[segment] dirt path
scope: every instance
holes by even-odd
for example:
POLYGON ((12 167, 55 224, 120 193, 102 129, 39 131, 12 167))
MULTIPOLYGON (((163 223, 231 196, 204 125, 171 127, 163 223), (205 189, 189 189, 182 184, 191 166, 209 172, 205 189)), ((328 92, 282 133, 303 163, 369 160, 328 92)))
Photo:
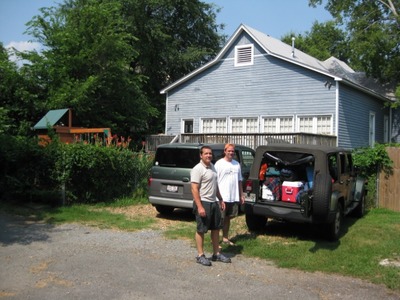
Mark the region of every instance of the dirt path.
POLYGON ((0 299, 184 299, 326 299, 400 299, 400 295, 380 285, 376 285, 357 279, 322 274, 280 269, 265 261, 236 255, 232 257, 233 262, 229 264, 214 263, 212 267, 203 267, 194 262, 195 250, 189 241, 164 239, 161 231, 153 230, 146 230, 138 232, 124 232, 112 230, 106 230, 74 224, 55 226, 8 215, 0 214, 0 299))

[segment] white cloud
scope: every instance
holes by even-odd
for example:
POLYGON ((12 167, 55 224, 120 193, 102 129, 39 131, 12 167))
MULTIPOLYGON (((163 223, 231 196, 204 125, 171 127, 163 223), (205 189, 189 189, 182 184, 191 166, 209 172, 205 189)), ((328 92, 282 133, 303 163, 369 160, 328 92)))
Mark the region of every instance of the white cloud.
POLYGON ((21 41, 17 42, 13 41, 11 42, 4 47, 7 49, 8 49, 10 54, 9 59, 12 61, 17 61, 17 58, 14 53, 13 48, 21 52, 28 51, 36 50, 36 51, 40 52, 42 48, 42 46, 40 43, 36 42, 21 41))
POLYGON ((4 47, 7 48, 14 48, 18 50, 19 51, 30 51, 35 50, 40 51, 40 50, 42 46, 40 43, 36 42, 34 42, 22 41, 18 42, 13 41, 4 47))

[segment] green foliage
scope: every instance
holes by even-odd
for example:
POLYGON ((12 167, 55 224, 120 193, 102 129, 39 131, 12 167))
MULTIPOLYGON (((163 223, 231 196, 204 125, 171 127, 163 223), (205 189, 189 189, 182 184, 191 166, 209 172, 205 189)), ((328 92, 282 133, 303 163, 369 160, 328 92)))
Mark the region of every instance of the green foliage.
POLYGON ((393 163, 388 154, 385 147, 388 145, 376 143, 373 147, 366 147, 355 149, 352 154, 353 154, 353 160, 354 164, 359 170, 361 175, 367 179, 367 184, 366 188, 367 190, 366 203, 367 207, 375 207, 376 197, 377 191, 376 182, 379 170, 383 170, 388 176, 392 171, 392 165, 393 163))
POLYGON ((78 144, 60 145, 57 163, 53 175, 65 188, 66 194, 66 203, 88 203, 110 201, 122 197, 131 196, 138 190, 143 191, 147 186, 148 173, 152 162, 152 156, 144 153, 136 153, 123 148, 111 147, 105 147, 94 145, 78 144))
POLYGON ((337 27, 346 29, 348 41, 347 56, 348 54, 350 64, 353 69, 365 72, 368 76, 379 79, 384 84, 389 84, 389 87, 399 86, 400 78, 400 47, 398 47, 400 36, 400 19, 398 13, 400 6, 399 1, 387 0, 377 1, 363 0, 359 1, 347 0, 343 0, 339 1, 333 0, 324 1, 320 0, 309 0, 309 6, 321 5, 323 1, 326 8, 334 18, 337 27))
POLYGON ((44 186, 50 189, 54 185, 54 181, 48 175, 54 165, 54 157, 47 155, 47 151, 43 151, 44 149, 38 145, 38 141, 32 138, 16 137, 5 135, 0 135, 0 167, 1 171, 0 180, 0 197, 18 199, 23 199, 26 201, 30 201, 37 190, 44 186))
POLYGON ((387 145, 383 144, 376 143, 373 147, 365 147, 356 149, 353 151, 353 155, 354 165, 359 168, 363 175, 367 177, 374 175, 381 169, 386 173, 390 173, 392 169, 392 162, 386 150, 387 145))
POLYGON ((346 34, 340 29, 335 27, 335 24, 332 20, 325 23, 321 23, 315 22, 309 32, 307 31, 303 34, 299 34, 289 33, 282 37, 282 41, 290 45, 292 44, 292 37, 295 37, 295 47, 300 50, 322 61, 327 59, 333 56, 345 62, 349 62, 349 54, 347 51, 347 43, 346 34))
POLYGON ((63 144, 55 140, 44 147, 40 146, 37 139, 29 138, 18 138, 0 135, 0 167, 2 171, 0 175, 0 198, 12 200, 20 200, 25 202, 38 201, 54 204, 60 204, 63 199, 65 204, 76 203, 89 203, 110 201, 123 197, 136 197, 141 200, 146 197, 148 173, 152 164, 152 156, 145 153, 136 153, 124 148, 116 147, 105 147, 97 145, 75 144, 63 144))
POLYGON ((223 27, 216 24, 216 12, 214 6, 197 0, 184 1, 178 0, 129 0, 125 1, 113 0, 67 0, 52 7, 41 9, 41 14, 36 16, 28 23, 27 33, 31 35, 45 47, 41 53, 34 51, 17 54, 19 58, 29 62, 18 69, 9 61, 5 51, 0 59, 7 67, 6 77, 0 81, 0 96, 7 96, 6 108, 11 119, 24 120, 18 133, 29 134, 29 129, 36 122, 50 109, 71 108, 74 112, 74 126, 111 128, 113 132, 124 135, 142 135, 148 132, 156 132, 163 129, 162 125, 165 107, 165 96, 159 93, 162 87, 183 76, 214 56, 220 47, 223 37, 218 34, 218 30, 223 27), (3 84, 9 81, 14 84, 3 84))

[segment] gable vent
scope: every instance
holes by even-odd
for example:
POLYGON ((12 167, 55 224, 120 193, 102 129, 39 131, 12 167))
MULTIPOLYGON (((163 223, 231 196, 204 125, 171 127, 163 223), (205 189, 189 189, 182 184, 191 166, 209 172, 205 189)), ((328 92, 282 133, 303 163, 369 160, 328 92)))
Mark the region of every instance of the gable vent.
POLYGON ((239 46, 235 47, 235 66, 252 65, 253 63, 253 45, 245 45, 243 46, 239 46))

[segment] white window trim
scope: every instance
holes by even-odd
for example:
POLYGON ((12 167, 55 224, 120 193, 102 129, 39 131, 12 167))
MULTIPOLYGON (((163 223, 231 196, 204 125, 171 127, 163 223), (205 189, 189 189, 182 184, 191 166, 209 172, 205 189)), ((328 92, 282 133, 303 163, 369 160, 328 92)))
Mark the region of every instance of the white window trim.
POLYGON ((329 135, 333 135, 333 115, 331 114, 320 114, 316 115, 297 115, 296 120, 296 132, 300 132, 300 119, 303 118, 312 118, 312 134, 318 134, 318 129, 317 125, 318 117, 330 117, 330 130, 331 128, 329 135))
MULTIPOLYGON (((230 133, 234 133, 232 129, 233 125, 233 120, 237 119, 241 119, 242 121, 242 131, 239 133, 248 133, 246 129, 247 129, 247 120, 250 119, 256 119, 257 126, 255 134, 256 133, 258 133, 260 129, 260 119, 258 116, 255 116, 251 117, 231 117, 229 118, 228 127, 228 132, 230 133)), ((252 133, 254 132, 250 132, 250 134, 252 133)))
POLYGON ((201 118, 200 120, 199 133, 204 133, 203 128, 204 124, 204 120, 212 120, 212 133, 217 133, 216 128, 217 128, 216 124, 216 120, 225 120, 226 126, 226 131, 224 132, 217 132, 220 133, 228 133, 229 123, 228 119, 226 118, 201 118))
POLYGON ((263 133, 267 133, 269 132, 265 132, 264 127, 265 129, 265 119, 268 118, 272 118, 276 119, 275 130, 277 130, 273 133, 287 133, 285 132, 281 132, 281 127, 280 125, 281 119, 287 118, 291 118, 292 120, 291 132, 293 132, 295 127, 294 123, 295 118, 294 115, 290 115, 284 116, 286 115, 272 116, 266 116, 266 115, 261 117, 260 125, 260 129, 261 127, 263 133))
POLYGON ((234 66, 236 67, 252 65, 254 64, 254 45, 252 44, 247 44, 243 45, 239 45, 235 46, 234 59, 234 66), (249 46, 251 50, 251 54, 250 61, 248 62, 239 63, 238 60, 238 52, 240 52, 240 50, 247 48, 249 48, 249 46))
POLYGON ((193 133, 195 132, 194 128, 195 120, 192 118, 184 118, 186 119, 181 119, 181 131, 180 129, 181 133, 183 133, 184 135, 185 131, 185 122, 188 121, 192 121, 193 123, 193 133))

